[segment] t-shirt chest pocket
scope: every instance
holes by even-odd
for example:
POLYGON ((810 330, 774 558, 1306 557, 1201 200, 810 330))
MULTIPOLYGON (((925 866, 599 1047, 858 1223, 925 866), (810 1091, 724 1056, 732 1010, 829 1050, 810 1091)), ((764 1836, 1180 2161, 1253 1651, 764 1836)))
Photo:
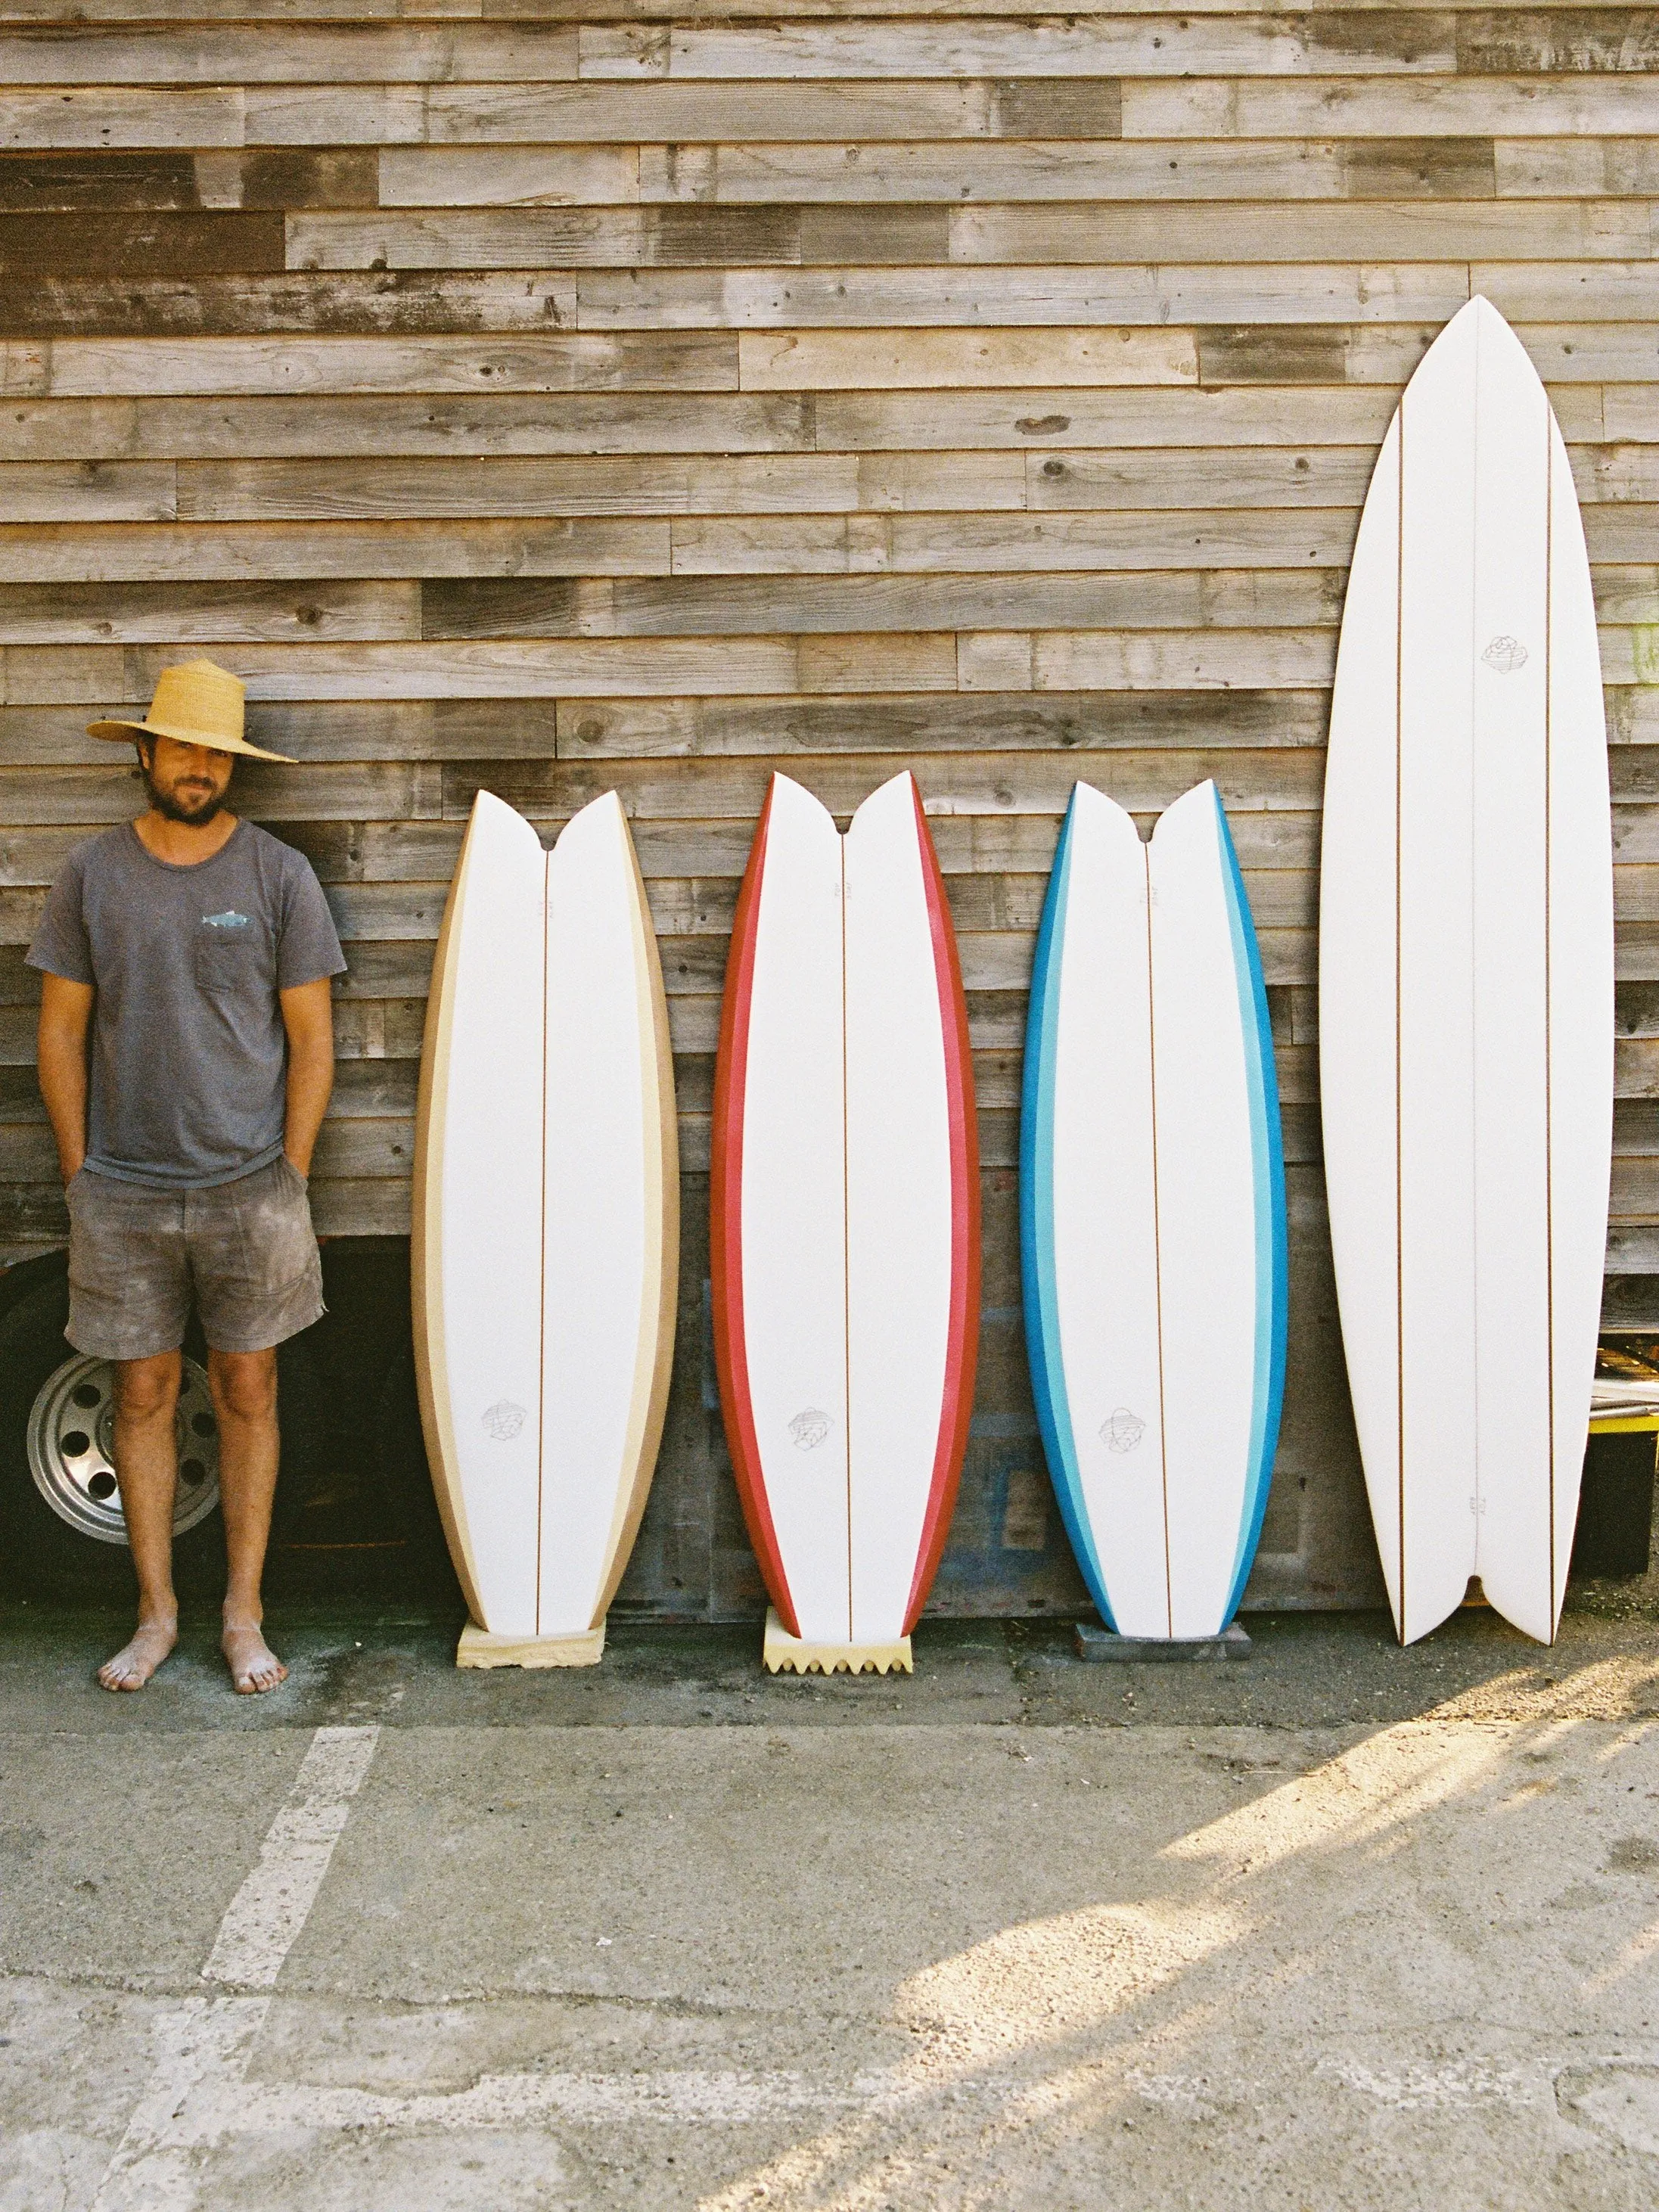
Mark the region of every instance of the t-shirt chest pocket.
POLYGON ((219 995, 240 994, 258 989, 264 978, 264 933, 252 917, 233 908, 202 917, 196 938, 195 975, 200 988, 219 995))

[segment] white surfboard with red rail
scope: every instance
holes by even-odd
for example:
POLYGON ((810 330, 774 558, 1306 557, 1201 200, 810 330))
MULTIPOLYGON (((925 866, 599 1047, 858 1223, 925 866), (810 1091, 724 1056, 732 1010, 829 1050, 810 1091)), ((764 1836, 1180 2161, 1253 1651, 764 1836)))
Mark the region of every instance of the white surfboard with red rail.
POLYGON ((637 1531, 662 1431, 673 1344, 678 1238, 678 1144, 665 1001, 654 935, 627 822, 615 793, 592 802, 568 823, 550 854, 532 824, 487 792, 476 799, 439 943, 422 1057, 411 1240, 416 1362, 428 1454, 454 1565, 476 1625, 462 1636, 461 1664, 579 1664, 600 1656, 605 1616, 637 1531))
POLYGON ((727 1435, 750 1534, 781 1627, 805 1645, 849 1652, 900 1644, 921 1609, 945 1540, 965 1447, 977 1343, 979 1248, 977 1158, 964 1000, 945 889, 913 779, 903 773, 863 802, 844 838, 818 800, 785 775, 774 776, 743 886, 729 962, 716 1086, 712 1187, 712 1263, 717 1355, 727 1435))
POLYGON ((1350 574, 1332 714, 1322 854, 1320 1029, 1324 1150, 1342 1331, 1364 1464, 1389 1597, 1402 1641, 1422 1636, 1460 1605, 1473 1576, 1492 1606, 1533 1638, 1553 1640, 1565 1590, 1590 1404, 1607 1229, 1613 1096, 1613 931, 1608 780, 1595 615, 1586 549, 1568 458, 1545 391, 1523 349, 1495 307, 1476 297, 1443 331, 1408 384, 1373 473, 1350 574))

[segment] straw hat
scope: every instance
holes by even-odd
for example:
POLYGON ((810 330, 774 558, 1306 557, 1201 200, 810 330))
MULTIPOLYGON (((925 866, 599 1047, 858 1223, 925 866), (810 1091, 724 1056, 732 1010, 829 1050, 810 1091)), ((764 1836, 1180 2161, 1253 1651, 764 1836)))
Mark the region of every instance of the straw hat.
POLYGON ((164 736, 185 744, 293 765, 291 759, 251 744, 243 736, 245 687, 240 680, 210 660, 198 659, 163 669, 159 678, 149 712, 143 721, 103 719, 87 726, 89 736, 116 741, 130 741, 136 735, 164 736))

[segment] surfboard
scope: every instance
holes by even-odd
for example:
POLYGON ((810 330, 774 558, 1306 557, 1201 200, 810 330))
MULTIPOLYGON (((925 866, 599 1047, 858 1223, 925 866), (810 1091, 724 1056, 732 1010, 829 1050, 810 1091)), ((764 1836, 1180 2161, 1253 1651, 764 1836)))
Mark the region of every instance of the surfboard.
POLYGON ((1236 1613, 1260 1535, 1276 1446, 1285 1375, 1288 1286, 1285 1190, 1276 1078, 1265 989, 1248 902, 1217 787, 1207 781, 1174 802, 1145 844, 1131 815, 1085 782, 1074 787, 1051 876, 1036 954, 1025 1049, 1021 1138, 1022 1261, 1028 1353, 1044 1449, 1075 1554, 1103 1620, 1126 1637, 1183 1639, 1218 1636, 1236 1613))
POLYGON ((1476 297, 1445 327, 1410 380, 1384 441, 1361 519, 1342 624, 1324 799, 1319 1000, 1324 1152, 1342 1332, 1363 1461, 1389 1600, 1401 1640, 1418 1638, 1450 1614, 1477 1576, 1490 1603, 1532 1638, 1553 1641, 1564 1594, 1590 1404, 1607 1228, 1613 1103, 1613 950, 1610 815, 1600 665, 1589 568, 1567 456, 1545 392, 1522 346, 1492 304, 1476 297))
POLYGON ((530 823, 491 794, 477 794, 443 922, 428 1006, 418 1104, 411 1255, 417 1376, 428 1455, 453 1559, 475 1624, 457 1655, 462 1663, 578 1663, 600 1656, 605 1618, 637 1531, 663 1428, 673 1345, 678 1238, 678 1143, 665 1000, 652 924, 625 816, 614 793, 592 802, 569 821, 550 854, 530 823))
POLYGON ((788 1638, 823 1651, 894 1651, 920 1614, 944 1546, 965 1448, 976 1357, 979 1273, 978 1159, 964 1000, 944 884, 913 779, 902 773, 864 800, 844 837, 816 798, 785 775, 773 776, 740 895, 726 984, 714 1109, 711 1219, 714 1334, 725 1425, 750 1534, 775 1611, 788 1638))

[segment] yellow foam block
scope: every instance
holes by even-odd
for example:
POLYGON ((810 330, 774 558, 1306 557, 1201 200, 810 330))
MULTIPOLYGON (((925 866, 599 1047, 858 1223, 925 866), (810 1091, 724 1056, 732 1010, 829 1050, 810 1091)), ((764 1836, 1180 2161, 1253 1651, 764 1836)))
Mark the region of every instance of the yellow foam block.
POLYGON ((605 1626, 575 1635, 538 1637, 497 1634, 481 1629, 470 1621, 462 1632, 455 1655, 458 1668, 486 1668, 515 1666, 531 1668, 591 1666, 600 1662, 605 1649, 605 1626))
POLYGON ((783 1628, 775 1611, 769 1607, 763 1644, 763 1662, 769 1672, 793 1671, 799 1674, 874 1671, 883 1674, 894 1671, 914 1672, 910 1637, 906 1636, 892 1642, 867 1644, 833 1642, 812 1642, 793 1637, 783 1628))

